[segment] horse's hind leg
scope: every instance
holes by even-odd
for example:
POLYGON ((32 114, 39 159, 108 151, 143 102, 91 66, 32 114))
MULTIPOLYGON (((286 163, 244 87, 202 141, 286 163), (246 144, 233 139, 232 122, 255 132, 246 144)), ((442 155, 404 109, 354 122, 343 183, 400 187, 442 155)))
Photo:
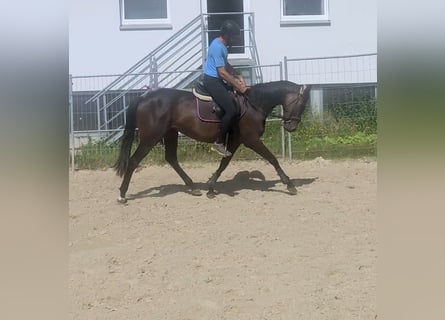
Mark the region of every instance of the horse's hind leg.
POLYGON ((120 197, 118 198, 118 202, 123 203, 127 201, 125 197, 128 189, 131 177, 134 171, 142 160, 149 152, 152 148, 154 144, 141 143, 138 146, 133 155, 130 157, 128 166, 123 178, 120 188, 120 197))
POLYGON ((202 194, 200 190, 195 186, 192 180, 184 171, 179 164, 177 158, 178 134, 177 130, 170 129, 164 137, 165 151, 165 157, 166 161, 170 164, 183 180, 186 185, 190 187, 192 195, 200 196, 202 194))
POLYGON ((281 180, 287 187, 289 193, 294 195, 298 193, 293 183, 285 173, 279 164, 276 158, 270 151, 259 139, 248 143, 245 143, 245 145, 253 150, 267 160, 273 165, 281 180))

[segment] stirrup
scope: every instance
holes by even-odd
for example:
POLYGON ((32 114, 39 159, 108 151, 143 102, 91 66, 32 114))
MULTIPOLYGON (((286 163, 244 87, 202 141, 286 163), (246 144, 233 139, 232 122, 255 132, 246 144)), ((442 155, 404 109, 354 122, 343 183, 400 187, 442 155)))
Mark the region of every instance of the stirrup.
POLYGON ((213 145, 212 149, 221 155, 221 156, 225 157, 229 157, 233 154, 230 151, 226 150, 225 145, 221 143, 216 143, 216 141, 213 145))

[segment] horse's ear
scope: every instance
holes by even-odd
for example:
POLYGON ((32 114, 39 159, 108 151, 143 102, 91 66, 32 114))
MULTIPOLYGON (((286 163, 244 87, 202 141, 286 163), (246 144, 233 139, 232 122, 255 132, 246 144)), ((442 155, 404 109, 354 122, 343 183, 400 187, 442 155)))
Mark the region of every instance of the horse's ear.
POLYGON ((305 94, 309 93, 310 89, 311 89, 311 85, 309 85, 303 84, 305 85, 301 85, 299 94, 301 95, 305 95, 305 94))

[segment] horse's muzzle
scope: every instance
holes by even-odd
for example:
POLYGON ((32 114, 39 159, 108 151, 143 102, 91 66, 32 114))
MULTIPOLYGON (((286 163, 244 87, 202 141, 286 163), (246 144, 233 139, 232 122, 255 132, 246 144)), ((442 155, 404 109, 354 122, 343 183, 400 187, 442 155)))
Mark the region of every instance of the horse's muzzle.
POLYGON ((300 121, 294 120, 286 120, 288 121, 284 121, 283 124, 284 129, 289 132, 294 132, 297 128, 300 121))

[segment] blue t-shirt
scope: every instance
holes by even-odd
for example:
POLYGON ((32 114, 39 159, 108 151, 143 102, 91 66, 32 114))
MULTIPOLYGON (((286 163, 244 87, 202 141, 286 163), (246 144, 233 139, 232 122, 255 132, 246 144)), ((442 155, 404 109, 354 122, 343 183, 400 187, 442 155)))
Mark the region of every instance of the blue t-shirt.
POLYGON ((214 77, 219 78, 217 68, 226 66, 228 53, 226 46, 216 37, 212 42, 208 49, 207 59, 204 70, 204 74, 214 77))

